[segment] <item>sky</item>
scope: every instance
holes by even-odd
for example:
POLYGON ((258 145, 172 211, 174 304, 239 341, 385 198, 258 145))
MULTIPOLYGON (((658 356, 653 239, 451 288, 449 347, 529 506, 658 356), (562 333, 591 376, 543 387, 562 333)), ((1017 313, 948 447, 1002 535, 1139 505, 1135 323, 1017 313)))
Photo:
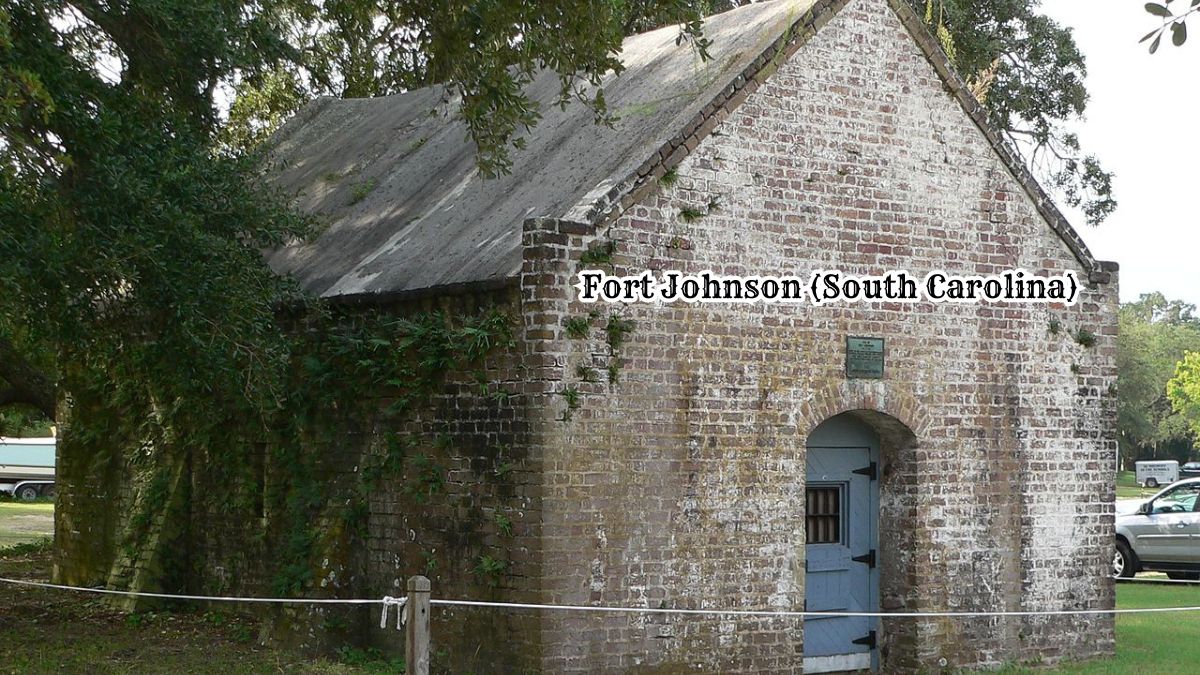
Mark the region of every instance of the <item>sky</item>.
POLYGON ((1120 263, 1121 301, 1135 300, 1142 294, 1159 290, 1170 299, 1181 299, 1200 306, 1200 177, 1200 61, 1200 15, 1194 15, 1187 24, 1193 35, 1181 48, 1170 45, 1169 35, 1155 55, 1148 54, 1148 44, 1137 44, 1141 37, 1159 25, 1159 20, 1145 12, 1143 0, 1043 0, 1040 11, 1072 29, 1087 62, 1090 99, 1085 120, 1076 126, 1084 150, 1097 156, 1108 170, 1115 173, 1114 190, 1119 208, 1099 226, 1089 226, 1079 212, 1064 211, 1097 258, 1120 263))

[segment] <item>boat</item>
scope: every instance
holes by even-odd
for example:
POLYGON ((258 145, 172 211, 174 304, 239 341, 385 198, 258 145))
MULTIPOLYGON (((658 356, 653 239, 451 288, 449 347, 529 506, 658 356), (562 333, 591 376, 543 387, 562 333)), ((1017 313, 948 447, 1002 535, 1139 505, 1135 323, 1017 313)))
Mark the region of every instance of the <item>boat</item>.
POLYGON ((55 476, 56 438, 12 438, 0 437, 0 490, 11 494, 19 499, 31 500, 43 495, 49 496, 53 494, 55 476))

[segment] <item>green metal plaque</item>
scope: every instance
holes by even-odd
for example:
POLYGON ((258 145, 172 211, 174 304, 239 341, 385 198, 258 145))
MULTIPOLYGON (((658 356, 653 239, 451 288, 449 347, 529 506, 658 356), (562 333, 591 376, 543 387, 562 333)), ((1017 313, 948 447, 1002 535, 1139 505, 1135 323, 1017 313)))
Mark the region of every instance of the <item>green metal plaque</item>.
POLYGON ((885 343, 883 338, 847 337, 846 354, 846 377, 851 378, 871 378, 878 379, 884 377, 884 361, 885 343))

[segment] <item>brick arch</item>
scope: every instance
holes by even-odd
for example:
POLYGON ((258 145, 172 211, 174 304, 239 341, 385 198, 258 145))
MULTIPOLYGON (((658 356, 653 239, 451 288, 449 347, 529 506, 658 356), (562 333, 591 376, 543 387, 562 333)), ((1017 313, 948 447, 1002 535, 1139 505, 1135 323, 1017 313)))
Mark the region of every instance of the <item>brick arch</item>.
POLYGON ((891 436, 897 440, 908 435, 906 446, 928 436, 929 420, 925 408, 917 397, 907 388, 897 383, 880 380, 844 380, 829 385, 813 393, 809 403, 802 407, 800 427, 804 440, 819 424, 841 413, 853 413, 881 434, 891 436))

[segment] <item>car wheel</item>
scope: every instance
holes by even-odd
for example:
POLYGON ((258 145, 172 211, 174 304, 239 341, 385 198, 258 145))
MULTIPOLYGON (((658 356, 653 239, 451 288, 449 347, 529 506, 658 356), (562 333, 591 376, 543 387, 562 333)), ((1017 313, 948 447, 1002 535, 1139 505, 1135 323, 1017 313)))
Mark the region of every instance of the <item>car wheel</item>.
POLYGON ((1129 578, 1133 577, 1137 570, 1136 558, 1127 543, 1122 540, 1117 540, 1113 566, 1113 576, 1120 578, 1129 578))
POLYGON ((27 485, 17 489, 16 497, 21 501, 33 501, 37 499, 40 493, 37 486, 27 485))
POLYGON ((1200 573, 1196 572, 1167 572, 1167 577, 1172 580, 1195 581, 1200 581, 1200 573))
POLYGON ((1148 478, 1145 482, 1145 486, 1148 488, 1157 488, 1159 484, 1155 478, 1148 478))

